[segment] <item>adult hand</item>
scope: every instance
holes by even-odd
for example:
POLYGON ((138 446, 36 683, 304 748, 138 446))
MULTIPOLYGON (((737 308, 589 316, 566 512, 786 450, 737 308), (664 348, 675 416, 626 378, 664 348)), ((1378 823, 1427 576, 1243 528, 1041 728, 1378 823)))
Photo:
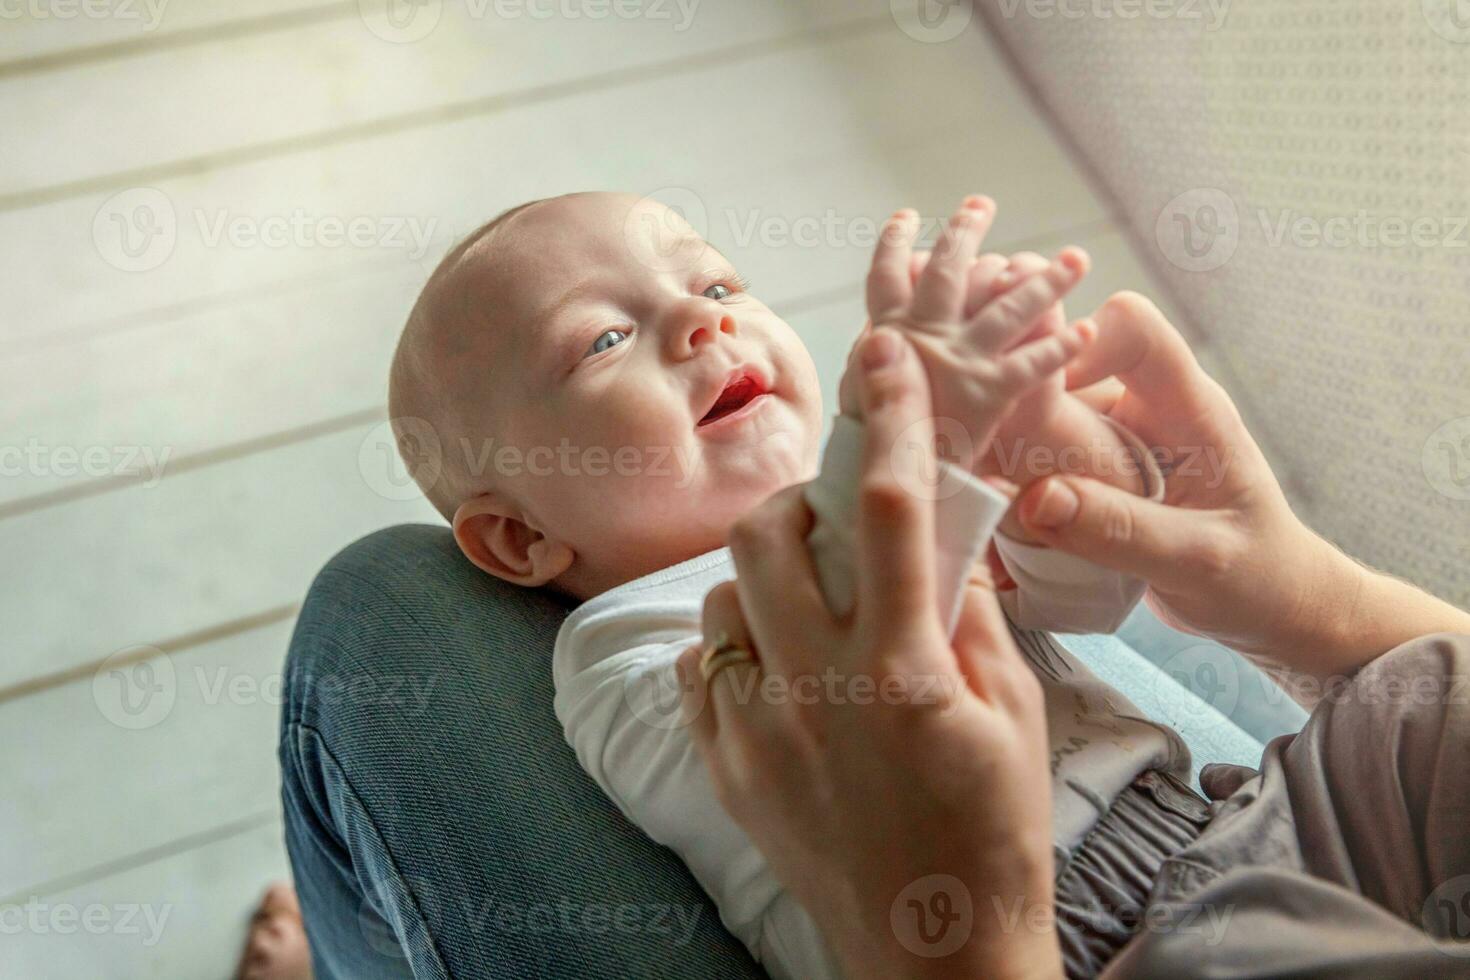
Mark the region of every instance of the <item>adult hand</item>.
POLYGON ((956 635, 949 641, 937 615, 933 502, 908 492, 933 463, 930 398, 923 367, 910 345, 890 329, 877 329, 862 342, 859 392, 866 429, 857 535, 859 579, 855 610, 839 621, 826 608, 805 543, 812 519, 798 486, 780 493, 736 525, 730 540, 739 578, 710 592, 703 612, 706 642, 732 641, 756 654, 757 662, 725 667, 707 684, 700 673, 698 648, 686 652, 679 665, 689 705, 702 705, 690 728, 722 803, 767 857, 776 873, 818 923, 849 976, 1061 977, 1062 967, 1051 914, 1054 885, 1047 739, 1041 687, 1014 645, 988 582, 978 579, 967 589, 956 635))
POLYGON ((1177 628, 1217 640, 1272 668, 1282 667, 1323 678, 1352 671, 1377 653, 1349 634, 1353 600, 1363 589, 1367 572, 1310 530, 1293 514, 1279 484, 1225 390, 1204 372, 1183 339, 1153 304, 1135 292, 1114 294, 1094 315, 1099 336, 1068 368, 1068 387, 1081 388, 1115 375, 1123 387, 1111 405, 1098 406, 1141 437, 1154 451, 1167 475, 1164 502, 1154 503, 1081 476, 1055 476, 1031 485, 1019 500, 1021 526, 1042 543, 1140 577, 1148 583, 1147 601, 1163 621, 1177 628))

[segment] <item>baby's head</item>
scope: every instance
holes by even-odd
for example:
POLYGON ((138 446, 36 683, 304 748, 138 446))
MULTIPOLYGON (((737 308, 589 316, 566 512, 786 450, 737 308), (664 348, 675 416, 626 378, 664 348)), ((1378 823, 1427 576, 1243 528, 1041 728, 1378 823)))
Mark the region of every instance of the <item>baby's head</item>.
POLYGON ((815 365, 794 330, 746 291, 733 266, 672 211, 649 199, 611 193, 581 193, 521 205, 493 220, 451 251, 434 272, 410 314, 391 367, 389 409, 401 449, 423 491, 452 524, 459 546, 477 567, 526 587, 548 584, 582 598, 723 545, 732 522, 776 490, 812 476, 823 419, 815 365), (430 465, 414 465, 425 435, 438 444, 430 465))

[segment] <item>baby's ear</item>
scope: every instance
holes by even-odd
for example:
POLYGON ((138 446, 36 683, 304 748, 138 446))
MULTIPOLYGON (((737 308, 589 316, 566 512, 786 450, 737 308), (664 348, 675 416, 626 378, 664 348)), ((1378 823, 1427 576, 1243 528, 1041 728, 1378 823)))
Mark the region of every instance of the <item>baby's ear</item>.
POLYGON ((488 493, 467 500, 458 507, 453 518, 453 532, 460 549, 473 564, 489 573, 512 583, 528 587, 542 586, 561 575, 572 563, 574 554, 568 546, 545 535, 526 523, 524 514, 516 503, 498 494, 488 493))

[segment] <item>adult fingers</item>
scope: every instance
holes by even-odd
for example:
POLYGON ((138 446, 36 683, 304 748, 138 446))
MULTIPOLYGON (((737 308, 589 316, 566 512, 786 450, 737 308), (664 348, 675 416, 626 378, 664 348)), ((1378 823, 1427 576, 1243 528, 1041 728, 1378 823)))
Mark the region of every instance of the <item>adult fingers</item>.
POLYGON ((696 661, 695 672, 706 686, 706 699, 704 711, 713 734, 717 734, 732 711, 744 712, 753 707, 755 689, 759 682, 760 664, 758 649, 747 626, 734 583, 726 582, 715 587, 706 595, 702 615, 702 629, 703 641, 699 656, 703 657, 709 649, 726 644, 732 644, 750 652, 753 659, 721 669, 714 677, 705 680, 696 661))
POLYGON ((925 615, 937 619, 934 574, 936 556, 933 526, 937 468, 935 460, 931 395, 922 363, 904 338, 892 329, 879 329, 866 340, 858 362, 862 370, 859 387, 865 423, 865 443, 860 467, 857 542, 859 625, 891 636, 908 630, 925 615))
POLYGON ((918 230, 918 215, 910 209, 903 209, 891 216, 884 225, 875 249, 866 284, 866 296, 869 314, 874 323, 883 323, 909 308, 913 292, 910 276, 912 244, 918 230))
POLYGON ((994 352, 1004 350, 1020 337, 1053 305, 1062 299, 1086 274, 1090 263, 1086 253, 1079 249, 1067 248, 1043 271, 1032 275, 992 301, 971 321, 970 330, 986 351, 994 352))
POLYGON ((968 275, 980 246, 994 219, 995 203, 988 198, 971 195, 951 218, 915 288, 911 312, 912 319, 918 323, 939 323, 955 320, 965 305, 965 291, 968 275))
MULTIPOLYGON (((1085 403, 1095 411, 1104 415, 1110 414, 1118 402, 1126 392, 1126 388, 1117 378, 1109 377, 1082 387, 1074 388, 1069 387, 1070 393, 1085 403)), ((1095 322, 1088 319, 1094 338, 1098 331, 1095 322)))
POLYGON ((714 711, 710 707, 709 685, 700 672, 700 663, 705 647, 702 642, 688 648, 678 658, 675 665, 676 675, 682 696, 681 712, 684 723, 701 752, 712 752, 716 741, 717 723, 714 711))
POLYGON ((1032 485, 1021 496, 1017 513, 1022 527, 1042 543, 1154 583, 1197 578, 1197 587, 1204 587, 1211 569, 1228 567, 1234 539, 1230 528, 1219 523, 1225 518, 1213 512, 1180 508, 1142 498, 1087 477, 1053 476, 1032 485))
POLYGON ((1108 299, 1093 315, 1098 327, 1098 340, 1067 369, 1067 388, 1083 387, 1110 376, 1117 376, 1127 389, 1147 403, 1193 416, 1219 406, 1220 391, 1202 369, 1184 339, 1150 300, 1135 292, 1119 292, 1108 299))
POLYGON ((782 489, 734 525, 729 539, 738 574, 734 585, 752 638, 762 652, 767 671, 787 675, 807 669, 804 644, 793 644, 794 634, 815 640, 830 629, 832 617, 826 606, 806 542, 814 517, 806 502, 802 485, 782 489), (791 628, 792 623, 804 624, 800 633, 791 628))
POLYGON ((758 698, 752 697, 742 704, 732 692, 749 688, 753 693, 759 681, 758 668, 748 664, 735 664, 720 671, 712 678, 704 678, 700 665, 707 646, 700 644, 685 650, 675 664, 681 687, 685 692, 684 708, 687 730, 723 805, 739 819, 738 809, 746 794, 741 787, 754 775, 752 760, 760 755, 756 750, 771 734, 760 714, 764 707, 758 698))
POLYGON ((978 565, 962 595, 961 608, 952 642, 958 665, 970 689, 984 702, 1014 708, 1027 694, 1027 687, 1035 687, 1035 679, 1016 648, 993 588, 983 569, 978 565))

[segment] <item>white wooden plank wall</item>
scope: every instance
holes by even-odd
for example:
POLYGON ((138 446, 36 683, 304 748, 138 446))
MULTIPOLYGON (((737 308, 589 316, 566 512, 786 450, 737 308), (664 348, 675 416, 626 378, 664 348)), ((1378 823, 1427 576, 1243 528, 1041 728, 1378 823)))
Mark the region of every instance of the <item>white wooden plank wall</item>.
MULTIPOLYGON (((1050 251, 1074 241, 1093 250, 1099 270, 1077 306, 1148 282, 1107 212, 975 25, 943 44, 917 40, 880 0, 708 0, 635 18, 497 16, 493 1, 429 0, 437 24, 418 41, 386 41, 372 1, 93 0, 96 17, 66 0, 24 0, 0 24, 0 451, 0 536, 7 558, 0 612, 7 648, 0 667, 0 905, 109 909, 110 926, 96 934, 44 926, 0 936, 0 976, 227 977, 258 889, 284 872, 274 754, 277 680, 296 605, 319 564, 354 537, 389 523, 435 519, 426 504, 386 497, 358 457, 381 433, 386 361, 409 302, 444 248, 492 213, 529 198, 584 188, 673 191, 703 207, 709 235, 808 339, 833 399, 838 366, 863 315, 857 284, 868 250, 839 236, 818 246, 746 239, 750 223, 832 222, 850 230, 905 203, 937 215, 972 189, 994 194, 1003 207, 992 245, 1050 251), (321 237, 271 244, 215 233, 220 227, 262 228, 293 219, 369 222, 373 245, 342 248, 321 237), (127 716, 103 662, 114 657, 175 679, 168 710, 127 716), (121 926, 121 908, 137 907, 133 930, 121 926), (387 236, 402 221, 422 237, 387 236)), ((565 0, 536 10, 599 9, 565 0)))

